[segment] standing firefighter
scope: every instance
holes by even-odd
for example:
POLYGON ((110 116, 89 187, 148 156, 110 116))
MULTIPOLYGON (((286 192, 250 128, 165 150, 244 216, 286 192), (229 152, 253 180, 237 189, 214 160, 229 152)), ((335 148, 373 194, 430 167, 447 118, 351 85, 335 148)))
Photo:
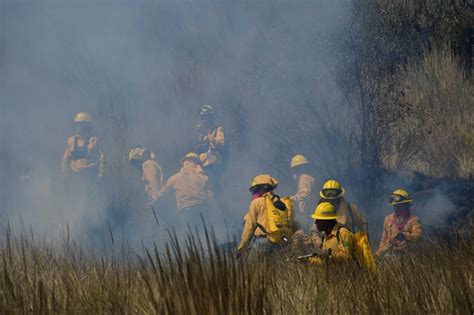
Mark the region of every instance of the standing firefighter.
POLYGON ((269 175, 264 174, 253 177, 250 189, 249 189, 252 194, 252 199, 247 213, 244 218, 244 226, 240 243, 237 249, 237 256, 240 256, 248 247, 252 239, 255 238, 255 244, 256 248, 266 254, 273 252, 274 250, 286 245, 293 232, 292 227, 292 201, 288 198, 281 198, 273 193, 274 189, 278 186, 278 181, 269 175))
POLYGON ((173 190, 175 194, 178 213, 182 216, 184 223, 191 222, 195 223, 200 222, 200 215, 207 216, 209 211, 210 203, 213 197, 213 193, 207 177, 200 165, 199 156, 195 153, 189 153, 181 159, 182 168, 178 173, 170 177, 159 193, 155 196, 149 205, 150 206, 155 202, 166 194, 173 190))
POLYGON ((67 218, 79 226, 78 230, 85 231, 84 237, 93 239, 101 231, 100 220, 103 212, 106 208, 106 199, 101 182, 104 175, 104 168, 105 160, 103 151, 100 143, 98 137, 93 135, 92 122, 91 116, 87 113, 82 112, 75 115, 76 135, 68 138, 66 148, 63 157, 61 168, 62 173, 65 179, 65 185, 67 197, 67 202, 64 206, 72 209, 67 213, 72 213, 72 217, 67 218))
MULTIPOLYGON (((320 192, 320 203, 327 202, 331 203, 335 207, 337 214, 337 222, 351 229, 351 231, 361 231, 367 234, 367 229, 368 225, 366 220, 355 204, 351 204, 346 201, 344 197, 345 193, 345 189, 341 187, 340 183, 335 180, 328 180, 323 186, 320 192)), ((312 231, 312 240, 317 246, 321 241, 318 232, 317 226, 313 224, 312 231)))
POLYGON ((352 232, 338 221, 339 216, 333 204, 326 202, 321 202, 316 208, 311 217, 315 220, 315 224, 317 227, 323 234, 322 242, 317 257, 309 259, 309 263, 322 264, 325 257, 331 261, 344 262, 355 262, 355 245, 352 232))
POLYGON ((311 217, 310 217, 312 208, 316 204, 316 200, 314 196, 314 191, 315 179, 310 173, 309 168, 310 164, 307 158, 302 155, 295 155, 291 160, 290 165, 293 175, 293 177, 297 183, 297 193, 290 197, 293 202, 296 203, 295 220, 295 232, 292 238, 292 253, 296 255, 298 253, 303 251, 305 240, 305 233, 308 233, 312 224, 311 217))
POLYGON ((204 105, 200 112, 198 126, 199 132, 198 143, 196 146, 196 153, 198 154, 204 169, 209 176, 214 188, 218 188, 224 162, 226 149, 225 144, 225 136, 223 127, 217 125, 215 114, 213 107, 209 105, 204 105))
POLYGON ((308 229, 310 225, 309 218, 311 213, 310 212, 312 208, 316 204, 316 200, 314 200, 313 192, 315 183, 315 178, 309 173, 309 162, 305 156, 301 155, 297 155, 292 158, 290 166, 293 173, 293 177, 297 182, 297 193, 290 197, 297 207, 296 216, 303 229, 308 229))
POLYGON ((64 176, 70 173, 84 179, 91 181, 102 179, 104 174, 104 166, 105 158, 101 146, 97 137, 92 135, 92 121, 91 116, 87 113, 81 112, 75 115, 76 135, 71 137, 67 141, 67 146, 63 157, 61 171, 64 176))
POLYGON ((145 187, 145 191, 149 199, 149 201, 153 201, 158 195, 161 188, 163 184, 163 177, 162 170, 160 166, 156 160, 156 156, 148 149, 140 147, 135 147, 129 151, 129 161, 134 168, 139 171, 142 177, 145 187))
POLYGON ((409 195, 408 192, 402 189, 397 189, 392 194, 390 198, 390 205, 394 207, 394 212, 385 218, 381 242, 375 255, 380 256, 387 252, 395 253, 407 250, 422 238, 422 226, 418 217, 411 214, 411 208, 413 201, 409 195))

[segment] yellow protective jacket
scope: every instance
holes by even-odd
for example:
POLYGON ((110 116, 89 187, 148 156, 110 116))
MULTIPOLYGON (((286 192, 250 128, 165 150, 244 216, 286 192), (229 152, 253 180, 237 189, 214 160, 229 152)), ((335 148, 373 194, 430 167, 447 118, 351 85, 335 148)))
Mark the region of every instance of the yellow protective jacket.
MULTIPOLYGON (((337 211, 338 215, 337 222, 347 227, 353 231, 361 231, 367 233, 368 231, 368 225, 367 221, 361 212, 355 204, 350 204, 342 197, 338 206, 337 211)), ((313 224, 311 230, 311 237, 312 243, 318 246, 321 244, 321 239, 319 236, 319 232, 315 224, 313 224)))
POLYGON ((405 226, 400 230, 397 227, 394 223, 394 214, 390 214, 385 218, 381 241, 378 249, 375 256, 379 256, 388 250, 403 250, 407 248, 411 245, 421 240, 423 232, 421 223, 418 217, 411 214, 405 226), (405 236, 405 241, 396 241, 396 235, 400 232, 405 236))
POLYGON ((200 159, 202 162, 202 166, 206 167, 222 162, 223 156, 223 151, 225 144, 225 138, 224 131, 223 127, 217 127, 205 133, 200 134, 199 138, 199 142, 204 143, 204 142, 208 143, 209 147, 208 151, 200 154, 200 159))
MULTIPOLYGON (((354 252, 355 248, 353 234, 350 230, 338 223, 333 227, 333 228, 330 234, 325 237, 322 241, 321 249, 330 251, 329 260, 337 262, 355 262, 354 252)), ((309 263, 314 264, 320 264, 323 262, 321 258, 317 257, 309 259, 309 263)))
POLYGON ((354 260, 354 241, 352 232, 348 229, 341 225, 342 224, 337 223, 333 228, 330 234, 323 239, 322 248, 326 250, 330 250, 331 253, 329 258, 337 261, 344 260, 354 260))
POLYGON ((242 252, 246 250, 253 236, 260 237, 265 237, 264 232, 259 228, 257 228, 257 224, 266 227, 268 221, 266 207, 266 202, 265 197, 271 193, 267 193, 261 197, 255 199, 250 203, 248 211, 244 217, 244 226, 240 242, 237 251, 242 252))
POLYGON ((298 211, 302 213, 309 213, 312 211, 316 204, 313 204, 314 199, 313 197, 313 193, 315 182, 315 178, 308 174, 301 174, 298 179, 298 189, 296 194, 290 197, 298 206, 298 211))
POLYGON ((66 148, 62 160, 61 171, 63 175, 66 175, 69 169, 76 174, 85 174, 97 176, 100 178, 104 176, 105 161, 105 157, 99 141, 97 137, 84 138, 83 136, 78 135, 68 138, 66 148))
POLYGON ((171 190, 175 192, 177 208, 180 211, 186 208, 199 205, 206 205, 213 197, 213 193, 208 178, 204 173, 203 169, 198 165, 190 161, 184 161, 183 166, 179 172, 168 179, 168 180, 153 201, 156 201, 171 190))
POLYGON ((145 186, 145 191, 150 201, 155 199, 158 195, 163 184, 163 177, 162 170, 160 166, 156 160, 146 160, 142 165, 142 180, 145 186))

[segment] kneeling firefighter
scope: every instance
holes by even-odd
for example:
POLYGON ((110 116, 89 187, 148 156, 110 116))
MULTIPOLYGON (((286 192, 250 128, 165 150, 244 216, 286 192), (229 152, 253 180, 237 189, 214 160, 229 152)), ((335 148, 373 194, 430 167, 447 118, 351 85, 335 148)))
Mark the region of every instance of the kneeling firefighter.
POLYGON ((247 213, 244 218, 244 226, 240 243, 239 244, 236 255, 240 256, 248 247, 253 237, 255 240, 255 247, 259 250, 266 254, 270 253, 287 245, 289 239, 293 233, 293 207, 291 199, 287 198, 281 198, 273 193, 274 189, 278 186, 278 181, 269 175, 265 174, 253 177, 250 189, 249 189, 252 194, 252 199, 247 213))

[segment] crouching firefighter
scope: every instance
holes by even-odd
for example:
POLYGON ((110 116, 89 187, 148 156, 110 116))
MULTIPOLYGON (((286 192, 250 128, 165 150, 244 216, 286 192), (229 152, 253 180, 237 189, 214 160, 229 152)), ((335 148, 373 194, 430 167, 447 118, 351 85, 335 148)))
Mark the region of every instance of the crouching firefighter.
POLYGON ((354 252, 354 240, 352 232, 342 224, 337 221, 338 215, 334 205, 328 202, 319 203, 311 217, 315 220, 315 224, 320 232, 321 231, 323 235, 322 242, 318 251, 310 256, 308 260, 311 264, 323 264, 325 259, 330 261, 345 262, 350 262, 355 261, 354 252))
POLYGON ((250 242, 254 239, 254 247, 264 254, 268 254, 285 247, 293 233, 293 208, 292 201, 288 198, 281 198, 273 193, 274 189, 278 186, 278 181, 269 175, 265 174, 253 177, 250 189, 249 189, 252 194, 252 199, 247 213, 244 218, 244 226, 240 243, 235 256, 239 257, 249 246, 250 242))
POLYGON ((345 226, 338 222, 338 214, 334 205, 328 202, 323 202, 318 204, 312 216, 318 229, 323 234, 322 243, 318 251, 313 254, 299 257, 300 260, 307 259, 310 264, 316 264, 320 265, 326 262, 335 263, 346 262, 365 269, 373 274, 376 272, 375 261, 373 257, 371 248, 366 234, 362 232, 354 234, 345 226))
POLYGON ((158 196, 159 192, 163 185, 163 175, 162 170, 158 162, 157 162, 155 154, 148 149, 144 148, 138 146, 130 149, 128 158, 130 163, 139 173, 143 182, 145 187, 145 191, 148 197, 149 202, 154 200, 158 196))

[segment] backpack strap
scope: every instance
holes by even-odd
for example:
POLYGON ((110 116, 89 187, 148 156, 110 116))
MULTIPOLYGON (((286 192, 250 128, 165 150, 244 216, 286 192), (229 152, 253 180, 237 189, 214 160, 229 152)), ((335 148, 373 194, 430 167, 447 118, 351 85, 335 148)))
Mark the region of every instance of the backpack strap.
POLYGON ((257 223, 256 226, 257 224, 257 228, 258 228, 264 233, 265 237, 268 233, 266 230, 261 224, 257 223))
POLYGON ((76 161, 78 153, 77 149, 78 147, 78 142, 79 138, 76 134, 73 138, 73 146, 71 152, 71 159, 76 161))
MULTIPOLYGON (((265 210, 264 210, 267 215, 267 219, 268 217, 268 211, 267 202, 267 198, 270 199, 271 202, 273 202, 273 193, 271 192, 269 193, 264 195, 265 201, 264 206, 265 204, 265 210)), ((268 233, 265 227, 261 225, 261 224, 257 222, 257 228, 259 228, 264 234, 266 237, 268 234, 268 233)))
POLYGON ((73 146, 73 150, 71 151, 75 152, 78 146, 78 138, 79 138, 76 134, 74 137, 73 146))

